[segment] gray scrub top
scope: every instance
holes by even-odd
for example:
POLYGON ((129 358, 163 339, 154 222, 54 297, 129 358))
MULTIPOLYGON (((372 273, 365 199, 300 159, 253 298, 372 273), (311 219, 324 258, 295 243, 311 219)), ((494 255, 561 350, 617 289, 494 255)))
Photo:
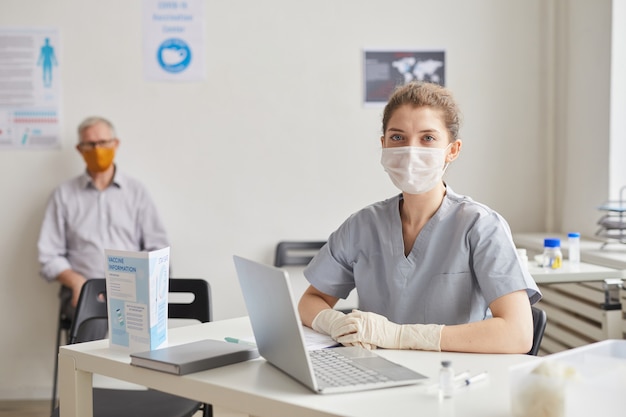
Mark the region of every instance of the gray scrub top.
POLYGON ((399 206, 402 195, 368 206, 349 217, 329 238, 328 242, 305 269, 304 275, 315 288, 333 297, 344 298, 356 287, 359 300, 359 309, 378 313, 399 324, 416 323, 459 324, 482 320, 490 316, 489 304, 499 297, 518 290, 526 290, 532 305, 542 297, 532 277, 519 261, 508 224, 498 213, 466 196, 456 194, 447 186, 447 192, 440 207, 420 232, 409 255, 405 257, 399 206))

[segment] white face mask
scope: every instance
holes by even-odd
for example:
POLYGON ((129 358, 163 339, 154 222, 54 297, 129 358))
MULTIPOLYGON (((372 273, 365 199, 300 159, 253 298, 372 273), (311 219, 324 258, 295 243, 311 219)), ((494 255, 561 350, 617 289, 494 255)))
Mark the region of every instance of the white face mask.
POLYGON ((405 193, 414 194, 421 194, 431 190, 441 181, 448 164, 445 163, 445 155, 449 146, 445 148, 428 148, 409 146, 386 148, 382 149, 381 163, 393 182, 395 186, 405 193))

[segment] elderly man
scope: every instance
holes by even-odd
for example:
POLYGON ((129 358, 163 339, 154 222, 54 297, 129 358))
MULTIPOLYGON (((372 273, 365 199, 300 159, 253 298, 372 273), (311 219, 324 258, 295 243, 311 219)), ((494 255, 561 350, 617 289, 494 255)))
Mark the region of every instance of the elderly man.
MULTIPOLYGON (((67 317, 72 319, 82 286, 87 278, 104 278, 104 249, 148 251, 169 246, 165 229, 154 204, 145 187, 135 179, 123 174, 114 163, 114 158, 120 142, 110 121, 100 117, 90 117, 83 121, 78 128, 79 141, 76 148, 86 163, 86 170, 80 175, 63 183, 55 189, 48 203, 41 228, 38 246, 42 277, 50 282, 57 281, 62 284, 61 296, 62 308, 67 317)), ((100 337, 105 337, 104 330, 100 337)))

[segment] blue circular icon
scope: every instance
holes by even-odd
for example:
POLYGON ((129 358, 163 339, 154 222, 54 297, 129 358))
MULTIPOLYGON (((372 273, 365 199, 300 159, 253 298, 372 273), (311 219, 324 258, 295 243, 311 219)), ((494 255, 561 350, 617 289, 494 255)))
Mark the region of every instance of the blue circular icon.
POLYGON ((157 59, 161 67, 166 71, 172 73, 178 73, 185 70, 189 65, 191 61, 191 51, 185 41, 177 38, 172 38, 164 41, 159 47, 157 53, 157 59))

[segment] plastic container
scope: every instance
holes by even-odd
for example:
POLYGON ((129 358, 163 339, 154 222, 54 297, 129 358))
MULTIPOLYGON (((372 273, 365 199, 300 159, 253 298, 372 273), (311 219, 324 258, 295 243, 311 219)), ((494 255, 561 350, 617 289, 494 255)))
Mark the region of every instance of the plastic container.
POLYGON ((453 395, 455 386, 454 385, 454 372, 451 366, 451 361, 442 361, 439 376, 439 394, 440 398, 451 398, 453 395))
POLYGON ((513 417, 529 417, 544 416, 557 417, 624 416, 623 396, 626 385, 626 340, 606 340, 542 357, 538 360, 515 366, 510 369, 511 409, 513 417))
POLYGON ((560 239, 556 238, 545 238, 544 241, 544 246, 543 257, 542 262, 543 268, 552 270, 561 268, 562 264, 563 257, 560 248, 560 239))
POLYGON ((568 259, 571 265, 578 265, 580 262, 580 233, 576 232, 572 232, 568 234, 568 259))

